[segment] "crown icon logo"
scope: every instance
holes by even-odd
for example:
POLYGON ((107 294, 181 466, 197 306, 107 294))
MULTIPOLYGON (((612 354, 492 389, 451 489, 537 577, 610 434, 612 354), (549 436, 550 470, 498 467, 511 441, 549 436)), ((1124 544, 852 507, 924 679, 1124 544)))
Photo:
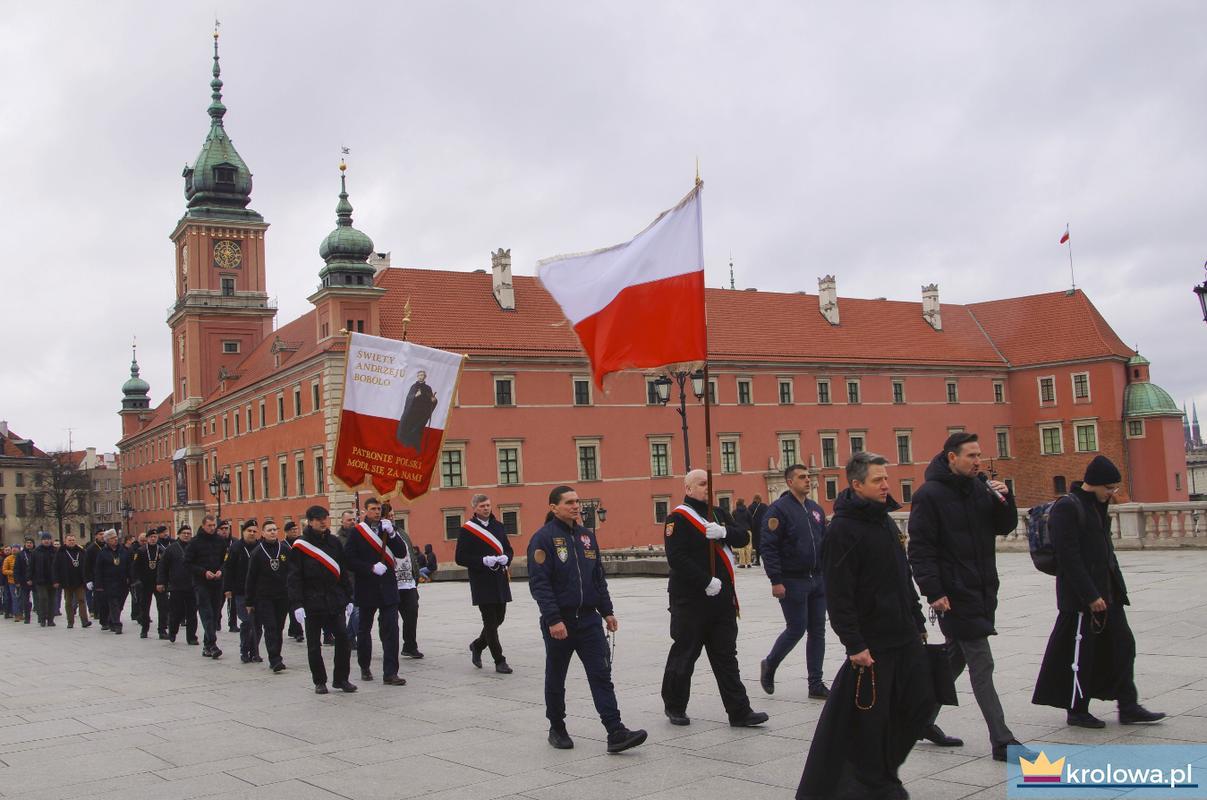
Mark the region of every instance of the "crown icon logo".
POLYGON ((1066 758, 1062 757, 1054 762, 1049 760, 1045 752, 1041 751, 1038 757, 1032 762, 1020 756, 1019 761, 1024 783, 1045 783, 1060 782, 1062 773, 1066 758))

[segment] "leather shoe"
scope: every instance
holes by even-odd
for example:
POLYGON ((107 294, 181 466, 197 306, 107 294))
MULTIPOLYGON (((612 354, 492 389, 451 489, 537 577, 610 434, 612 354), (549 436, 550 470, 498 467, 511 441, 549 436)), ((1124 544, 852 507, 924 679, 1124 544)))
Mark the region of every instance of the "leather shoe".
POLYGON ((315 685, 315 693, 320 695, 329 693, 327 686, 321 683, 315 685))
POLYGON ((767 722, 769 718, 768 713, 750 711, 745 717, 738 719, 731 719, 729 724, 733 727, 753 727, 761 725, 767 722))
POLYGON ((615 754, 639 745, 645 742, 647 735, 646 730, 630 730, 622 726, 621 728, 608 734, 607 741, 607 753, 615 754))
POLYGON ((505 659, 495 664, 495 672, 502 674, 513 674, 513 669, 508 664, 505 659))
POLYGON ((548 736, 548 741, 551 746, 557 749, 573 749, 574 743, 564 728, 560 729, 551 727, 548 736))
POLYGON ((472 642, 469 646, 471 657, 471 663, 477 668, 482 669, 482 662, 481 657, 482 649, 474 646, 476 645, 472 642))
POLYGON ((829 697, 831 691, 824 684, 820 683, 809 687, 808 697, 814 699, 825 699, 829 697))
POLYGON ((373 675, 370 669, 361 669, 361 676, 362 680, 367 681, 373 681, 373 675))
POLYGON ((400 654, 408 658, 417 660, 424 658, 424 654, 416 649, 412 650, 402 650, 400 654))
POLYGON ((1119 708, 1118 713, 1118 717, 1120 724, 1128 725, 1153 723, 1165 718, 1166 714, 1162 712, 1151 712, 1138 704, 1125 708, 1119 708))
POLYGON ((1068 711, 1066 717, 1066 725, 1091 729, 1100 729, 1105 728, 1106 723, 1088 712, 1078 712, 1068 711))
POLYGON ((1004 743, 992 746, 992 756, 994 760, 1005 763, 1008 759, 1008 748, 1012 746, 1018 747, 1017 755, 1032 762, 1040 755, 1026 747, 1016 740, 1012 739, 1004 743))
POLYGON ((345 680, 341 682, 332 684, 334 688, 337 688, 346 693, 353 693, 359 690, 357 686, 345 680))
POLYGON ((196 646, 200 644, 200 640, 196 638, 186 640, 187 644, 191 646, 196 646))
POLYGON ((403 686, 407 683, 405 679, 396 675, 392 676, 384 677, 382 681, 384 685, 397 686, 403 686))
POLYGON ((774 693, 774 672, 770 667, 767 660, 765 659, 760 662, 760 683, 765 693, 770 695, 774 693))
POLYGON ((216 659, 220 658, 223 654, 221 649, 214 645, 211 650, 211 658, 216 659))
POLYGON ((665 713, 672 725, 681 726, 685 726, 690 725, 690 719, 685 713, 666 709, 665 713))
POLYGON ((271 669, 273 673, 278 673, 286 669, 286 665, 282 662, 277 663, 272 665, 271 669))
POLYGON ((964 741, 957 737, 949 736, 943 732, 939 726, 932 724, 923 734, 923 738, 940 747, 960 747, 964 745, 964 741))

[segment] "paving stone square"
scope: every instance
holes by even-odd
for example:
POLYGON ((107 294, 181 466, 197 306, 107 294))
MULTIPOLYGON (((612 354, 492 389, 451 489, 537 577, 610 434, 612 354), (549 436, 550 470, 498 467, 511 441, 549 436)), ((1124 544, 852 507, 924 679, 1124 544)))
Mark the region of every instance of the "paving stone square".
MULTIPOLYGON (((402 663, 405 688, 362 683, 357 694, 313 695, 303 645, 285 641, 286 672, 273 676, 264 664, 240 664, 235 633, 220 632, 221 660, 202 659, 198 647, 138 637, 134 624, 117 637, 98 628, 68 630, 63 617, 52 630, 0 621, 0 796, 33 800, 184 800, 205 797, 256 800, 395 800, 422 796, 430 800, 526 798, 530 800, 666 800, 726 796, 751 800, 792 798, 822 703, 808 699, 802 646, 780 667, 775 695, 765 696, 757 682, 757 667, 783 623, 761 569, 737 572, 742 608, 738 655, 754 707, 771 715, 764 729, 729 728, 706 658, 701 657, 693 684, 689 728, 672 727, 662 714, 659 683, 669 641, 664 578, 615 578, 610 584, 621 626, 616 642, 614 679, 625 724, 650 731, 646 745, 609 757, 581 667, 575 661, 568 680, 568 728, 577 745, 568 752, 548 747, 543 709, 543 651, 535 607, 524 583, 518 581, 501 635, 513 676, 472 668, 466 647, 481 625, 464 583, 435 583, 421 588, 419 643, 427 658, 402 663)), ((1025 553, 1001 553, 1002 587, 994 647, 997 683, 1011 726, 1022 739, 1077 743, 1207 743, 1207 550, 1120 552, 1133 606, 1127 611, 1138 640, 1137 680, 1143 704, 1171 715, 1162 725, 1121 728, 1103 702, 1091 706, 1109 725, 1102 732, 1066 728, 1062 711, 1030 705, 1031 689, 1056 610, 1051 578, 1034 571, 1025 553)), ((983 723, 965 675, 958 683, 961 706, 942 712, 942 727, 967 741, 963 748, 916 747, 901 771, 913 798, 1004 798, 1006 770, 992 759, 983 723)), ((829 632, 825 673, 830 677, 842 663, 842 648, 829 632)))

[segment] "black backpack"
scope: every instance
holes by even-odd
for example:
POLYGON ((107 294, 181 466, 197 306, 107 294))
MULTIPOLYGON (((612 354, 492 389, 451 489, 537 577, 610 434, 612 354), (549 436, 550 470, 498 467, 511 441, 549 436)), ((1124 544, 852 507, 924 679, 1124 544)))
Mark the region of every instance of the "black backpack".
POLYGON ((1049 526, 1049 517, 1056 504, 1067 498, 1074 504, 1079 525, 1084 525, 1084 509, 1080 501, 1071 494, 1066 494, 1061 497, 1044 504, 1032 507, 1028 512, 1027 531, 1029 550, 1035 568, 1044 573, 1055 576, 1060 572, 1057 555, 1051 537, 1049 526))

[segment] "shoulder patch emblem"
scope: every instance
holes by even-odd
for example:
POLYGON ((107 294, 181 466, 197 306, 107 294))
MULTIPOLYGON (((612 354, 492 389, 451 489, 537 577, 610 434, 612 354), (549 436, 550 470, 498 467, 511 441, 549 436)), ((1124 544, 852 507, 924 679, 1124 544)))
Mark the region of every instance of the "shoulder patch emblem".
POLYGON ((675 525, 673 521, 668 520, 665 525, 665 536, 670 538, 673 534, 674 528, 675 525))
POLYGON ((769 530, 774 531, 779 527, 779 522, 780 522, 778 517, 772 516, 767 520, 767 526, 769 530))
POLYGON ((544 563, 546 559, 546 555, 545 551, 541 549, 536 549, 533 554, 533 559, 538 565, 544 563))

